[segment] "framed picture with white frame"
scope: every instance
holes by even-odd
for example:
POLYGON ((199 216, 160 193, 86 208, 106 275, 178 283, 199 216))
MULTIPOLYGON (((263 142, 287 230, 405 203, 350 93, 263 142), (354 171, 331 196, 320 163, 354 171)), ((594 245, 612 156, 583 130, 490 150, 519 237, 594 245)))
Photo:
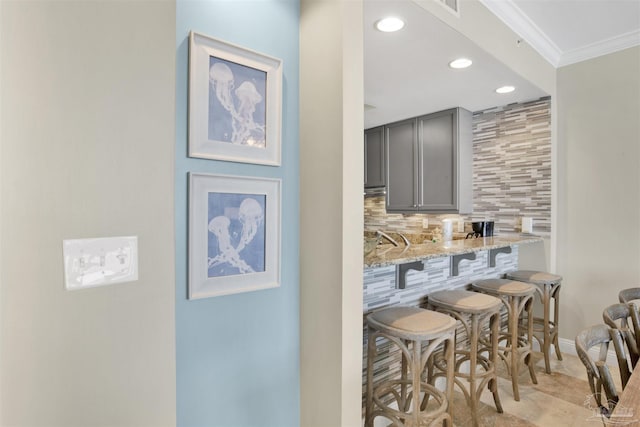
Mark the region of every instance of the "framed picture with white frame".
POLYGON ((189 300, 272 288, 280 286, 281 220, 281 179, 195 173, 189 173, 189 300))
POLYGON ((278 59, 220 40, 191 31, 189 38, 189 157, 279 166, 281 161, 282 60, 278 59))

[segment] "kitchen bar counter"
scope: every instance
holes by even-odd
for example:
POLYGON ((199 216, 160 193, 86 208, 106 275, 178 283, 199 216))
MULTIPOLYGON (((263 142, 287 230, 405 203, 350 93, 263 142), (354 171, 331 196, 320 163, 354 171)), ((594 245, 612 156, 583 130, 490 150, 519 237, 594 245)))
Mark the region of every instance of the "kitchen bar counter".
POLYGON ((447 242, 412 244, 407 248, 402 244, 398 247, 388 244, 380 245, 373 251, 364 257, 364 264, 365 268, 374 268, 407 263, 445 256, 458 255, 469 253, 514 246, 516 245, 539 242, 543 240, 541 237, 535 235, 517 234, 512 235, 497 236, 481 238, 454 240, 447 242))

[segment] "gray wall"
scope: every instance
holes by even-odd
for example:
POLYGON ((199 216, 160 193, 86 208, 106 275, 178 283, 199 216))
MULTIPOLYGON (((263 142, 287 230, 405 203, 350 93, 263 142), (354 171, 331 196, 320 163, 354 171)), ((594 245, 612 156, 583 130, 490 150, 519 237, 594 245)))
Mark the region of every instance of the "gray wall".
POLYGON ((1 262, 1 426, 175 426, 175 389, 173 169, 175 82, 175 5, 172 1, 138 2, 26 2, 2 1, 0 26, 2 67, 1 84, 1 262), (63 289, 62 239, 137 234, 139 241, 139 281, 72 292, 63 289))
POLYGON ((620 289, 640 286, 640 46, 558 69, 558 169, 559 173, 558 216, 558 273, 563 275, 561 336, 572 339, 582 329, 592 324, 602 323, 601 312, 607 305, 617 302, 617 295, 620 289))

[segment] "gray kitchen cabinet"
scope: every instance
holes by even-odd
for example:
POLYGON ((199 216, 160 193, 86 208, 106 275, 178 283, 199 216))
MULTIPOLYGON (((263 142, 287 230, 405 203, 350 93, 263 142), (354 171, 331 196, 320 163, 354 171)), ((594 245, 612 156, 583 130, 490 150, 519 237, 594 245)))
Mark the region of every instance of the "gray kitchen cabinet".
POLYGON ((364 179, 364 188, 373 188, 384 187, 386 182, 385 163, 384 134, 384 126, 381 126, 364 131, 364 150, 365 156, 364 179))
POLYGON ((417 165, 417 119, 408 119, 385 126, 385 148, 387 171, 387 184, 386 207, 387 211, 415 211, 417 207, 417 183, 416 179, 417 165))
POLYGON ((470 213, 472 209, 472 144, 471 113, 461 108, 455 108, 387 125, 385 136, 385 146, 387 161, 387 189, 386 210, 392 212, 470 213))

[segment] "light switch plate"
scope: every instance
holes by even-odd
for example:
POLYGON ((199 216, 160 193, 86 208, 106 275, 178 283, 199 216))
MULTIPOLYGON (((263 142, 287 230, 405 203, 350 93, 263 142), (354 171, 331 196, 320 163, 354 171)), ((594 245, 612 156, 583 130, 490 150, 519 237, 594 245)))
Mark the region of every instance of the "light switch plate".
POLYGON ((457 224, 457 232, 461 233, 464 232, 464 220, 459 220, 457 224))
POLYGON ((422 227, 424 228, 428 228, 429 224, 429 222, 428 218, 423 218, 422 221, 422 227))
POLYGON ((66 290, 72 290, 138 280, 138 259, 137 236, 127 236, 123 237, 115 237, 80 239, 63 240, 63 252, 65 275, 65 286, 66 290))
POLYGON ((529 217, 523 217, 522 220, 522 225, 521 229, 522 233, 533 233, 533 218, 529 217))

